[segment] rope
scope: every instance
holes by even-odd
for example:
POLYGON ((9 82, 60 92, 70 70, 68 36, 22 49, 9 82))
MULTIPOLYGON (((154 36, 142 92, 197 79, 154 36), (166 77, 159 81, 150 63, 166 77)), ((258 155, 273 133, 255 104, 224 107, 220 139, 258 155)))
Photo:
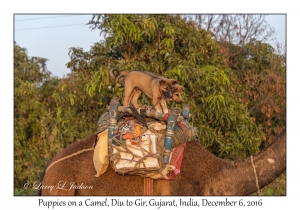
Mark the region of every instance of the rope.
MULTIPOLYGON (((160 154, 158 153, 149 153, 151 152, 145 149, 139 144, 135 145, 137 147, 146 154, 144 157, 141 157, 135 154, 124 144, 122 144, 120 140, 116 139, 116 136, 114 136, 113 139, 116 144, 117 147, 115 147, 113 148, 117 151, 115 154, 111 154, 111 157, 116 160, 113 165, 114 167, 112 168, 115 168, 117 164, 120 160, 124 160, 132 162, 135 162, 135 166, 130 170, 135 170, 141 168, 140 164, 141 165, 142 164, 144 168, 144 170, 147 170, 147 167, 144 161, 148 158, 146 157, 153 157, 158 158, 156 157, 160 154), (120 152, 125 152, 132 155, 132 158, 130 159, 125 158, 121 158, 120 152), (139 160, 134 160, 135 158, 139 160), (121 148, 118 148, 119 147, 121 148)), ((151 170, 150 168, 149 170, 151 170)))
MULTIPOLYGON (((161 104, 160 101, 162 97, 163 96, 161 96, 157 98, 158 100, 154 106, 155 109, 155 106, 159 103, 161 109, 163 114, 165 114, 161 104)), ((157 111, 157 110, 156 109, 156 111, 157 111)))
POLYGON ((179 122, 177 123, 180 128, 182 129, 184 136, 184 146, 186 146, 187 138, 186 131, 184 127, 181 123, 182 122, 179 122))
POLYGON ((257 193, 259 196, 262 196, 263 194, 259 186, 258 181, 258 177, 256 171, 256 166, 254 164, 253 160, 253 156, 251 156, 251 162, 254 172, 256 181, 257 193))
POLYGON ((72 153, 72 154, 57 160, 50 164, 51 165, 47 168, 45 173, 54 165, 59 162, 63 161, 64 160, 72 157, 85 152, 94 150, 94 147, 91 148, 85 149, 84 149, 77 151, 79 152, 72 153))
MULTIPOLYGON (((158 100, 154 106, 154 107, 159 103, 161 109, 163 114, 165 114, 162 106, 160 101, 161 101, 163 97, 167 102, 167 99, 163 93, 162 94, 161 90, 159 90, 160 96, 157 98, 158 100)), ((168 114, 167 112, 166 114, 168 114)))

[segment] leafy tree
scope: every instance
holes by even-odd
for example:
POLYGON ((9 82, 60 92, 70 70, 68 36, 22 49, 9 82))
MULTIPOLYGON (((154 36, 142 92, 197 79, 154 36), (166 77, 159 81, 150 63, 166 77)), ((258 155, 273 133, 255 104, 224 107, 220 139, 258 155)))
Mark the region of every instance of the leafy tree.
MULTIPOLYGON (((28 56, 26 50, 15 44, 14 49, 14 80, 15 172, 15 195, 33 195, 36 191, 23 189, 21 184, 25 181, 36 181, 47 163, 57 152, 70 144, 83 138, 87 135, 97 131, 97 121, 114 95, 122 99, 123 87, 119 85, 112 89, 107 88, 113 83, 108 73, 112 65, 124 71, 141 70, 152 72, 170 78, 174 78, 187 89, 183 95, 184 101, 190 104, 193 115, 189 122, 198 129, 198 141, 215 154, 223 158, 241 158, 256 153, 265 138, 264 129, 270 139, 285 125, 285 56, 278 53, 269 45, 258 39, 256 34, 242 45, 227 39, 222 43, 219 37, 224 30, 215 22, 211 21, 210 26, 203 27, 197 20, 183 15, 93 15, 89 23, 92 29, 98 30, 106 36, 104 40, 94 44, 88 52, 80 48, 70 48, 69 52, 70 60, 66 65, 72 72, 63 78, 52 77, 46 67, 47 59, 28 56), (227 52, 239 52, 234 55, 227 52)), ((234 23, 240 23, 239 28, 245 23, 237 19, 246 20, 247 16, 237 16, 232 19, 220 15, 220 19, 233 20, 232 24, 228 22, 222 26, 229 28, 234 23)), ((151 104, 149 98, 142 94, 139 100, 140 104, 151 104)), ((180 105, 170 102, 169 106, 181 108, 184 104, 180 105)), ((257 18, 251 16, 247 18, 257 18)))
POLYGON ((247 104, 250 114, 256 120, 257 124, 263 124, 269 143, 278 135, 285 126, 286 122, 286 64, 285 51, 281 44, 277 43, 275 48, 265 42, 272 39, 275 31, 265 20, 265 15, 213 15, 198 14, 189 18, 194 18, 199 28, 207 30, 215 35, 220 51, 225 56, 227 65, 232 69, 236 77, 231 77, 231 81, 234 85, 233 91, 241 97, 243 103, 247 104))
MULTIPOLYGON (((112 56, 109 60, 110 64, 117 66, 121 69, 126 70, 140 69, 161 74, 170 78, 174 78, 187 89, 185 99, 188 99, 194 114, 192 121, 193 124, 198 127, 200 135, 199 141, 218 155, 227 158, 242 157, 257 152, 260 144, 260 140, 265 138, 261 126, 257 127, 254 122, 250 117, 245 106, 240 103, 238 98, 232 94, 230 80, 227 74, 229 71, 225 66, 224 60, 222 55, 218 54, 218 48, 217 44, 213 39, 213 35, 205 30, 197 28, 195 22, 182 17, 178 15, 95 15, 90 23, 93 29, 97 28, 106 33, 105 45, 110 52, 112 56)), ((149 98, 142 96, 141 103, 150 104, 149 98)), ((101 84, 101 76, 96 81, 91 80, 90 84, 101 84)), ((98 88, 91 85, 87 89, 89 90, 98 88)), ((95 95, 98 91, 91 91, 95 95)))
POLYGON ((236 63, 231 59, 240 54, 244 49, 250 42, 250 44, 257 41, 261 42, 265 42, 272 38, 275 32, 274 28, 273 28, 267 23, 265 19, 265 15, 258 15, 240 14, 230 15, 224 14, 220 15, 208 14, 198 14, 193 17, 197 23, 198 27, 206 30, 214 34, 219 45, 221 53, 225 56, 227 65, 231 68, 236 68, 236 63))
MULTIPOLYGON (((14 46, 14 168, 15 166, 14 180, 15 190, 21 187, 23 182, 27 181, 32 183, 38 179, 48 158, 48 160, 54 155, 49 151, 53 151, 57 149, 54 141, 51 141, 51 136, 53 136, 51 125, 53 122, 52 111, 46 107, 42 100, 41 85, 50 78, 50 74, 46 69, 46 59, 34 57, 29 57, 27 54, 26 49, 22 48, 15 43, 14 46)), ((27 193, 31 194, 35 193, 29 189, 27 193)), ((16 190, 16 194, 21 193, 16 190)))
POLYGON ((198 65, 213 64, 216 53, 216 45, 212 38, 212 34, 208 33, 203 30, 196 30, 194 22, 183 19, 178 15, 95 15, 90 23, 92 29, 99 29, 105 33, 105 45, 111 53, 112 59, 117 60, 124 69, 142 69, 151 71, 156 73, 163 74, 167 69, 171 69, 179 65, 198 65))
POLYGON ((285 55, 277 54, 274 48, 268 44, 259 42, 255 42, 247 45, 253 45, 248 47, 246 46, 241 54, 235 57, 236 62, 239 67, 238 69, 234 71, 238 78, 237 85, 243 94, 242 101, 247 104, 251 116, 255 117, 256 122, 264 125, 264 129, 268 139, 269 144, 286 126, 286 74, 285 55))

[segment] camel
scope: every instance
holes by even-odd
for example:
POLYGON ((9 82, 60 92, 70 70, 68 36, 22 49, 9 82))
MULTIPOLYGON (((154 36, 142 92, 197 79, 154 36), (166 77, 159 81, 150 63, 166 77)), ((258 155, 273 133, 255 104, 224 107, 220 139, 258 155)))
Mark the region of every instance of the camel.
MULTIPOLYGON (((195 141, 187 142, 182 162, 181 171, 173 181, 163 179, 153 180, 153 196, 192 196, 223 195, 227 196, 232 195, 239 196, 251 194, 270 183, 274 180, 286 170, 286 131, 284 130, 273 143, 256 155, 252 156, 240 161, 225 160, 217 157, 211 153, 195 141)), ((51 166, 41 177, 40 195, 72 195, 93 196, 97 195, 108 196, 139 196, 143 195, 144 183, 144 177, 128 175, 122 176, 118 174, 110 167, 104 174, 99 177, 95 177, 96 172, 93 163, 93 152, 92 148, 96 138, 96 134, 91 134, 83 140, 73 143, 57 154, 49 164, 70 155, 72 156, 51 166)))

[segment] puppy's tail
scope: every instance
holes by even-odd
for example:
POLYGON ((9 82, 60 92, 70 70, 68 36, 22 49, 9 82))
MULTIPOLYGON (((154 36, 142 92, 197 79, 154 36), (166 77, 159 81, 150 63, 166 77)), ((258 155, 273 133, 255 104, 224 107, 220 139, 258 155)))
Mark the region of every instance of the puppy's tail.
POLYGON ((117 79, 115 78, 118 77, 120 74, 120 72, 118 68, 112 67, 110 70, 110 74, 113 79, 117 79))
POLYGON ((124 79, 124 77, 129 73, 127 72, 120 72, 119 69, 112 67, 110 71, 110 74, 111 76, 114 80, 114 82, 111 87, 115 87, 117 83, 120 79, 124 79))
POLYGON ((113 87, 115 87, 117 82, 117 80, 116 80, 119 75, 120 75, 120 73, 119 69, 118 69, 114 67, 113 66, 110 70, 110 76, 113 78, 114 82, 110 88, 113 87))

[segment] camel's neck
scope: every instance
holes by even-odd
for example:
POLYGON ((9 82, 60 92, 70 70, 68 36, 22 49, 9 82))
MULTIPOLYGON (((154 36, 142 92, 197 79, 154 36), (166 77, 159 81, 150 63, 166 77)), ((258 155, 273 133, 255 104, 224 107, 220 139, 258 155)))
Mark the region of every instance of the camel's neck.
POLYGON ((206 190, 205 194, 226 195, 248 195, 267 185, 285 171, 286 165, 286 137, 284 132, 274 143, 260 153, 253 157, 253 162, 250 157, 242 161, 224 161, 221 169, 217 175, 212 179, 209 186, 204 190, 206 190), (257 187, 256 181, 259 185, 257 187))
POLYGON ((185 149, 181 169, 180 175, 176 176, 175 180, 172 184, 172 194, 177 195, 203 195, 207 185, 211 180, 213 176, 219 172, 220 168, 225 161, 215 156, 204 148, 204 147, 197 143, 192 141, 188 143, 185 149))
POLYGON ((253 165, 250 157, 242 161, 231 161, 223 160, 213 155, 197 143, 193 142, 188 143, 185 152, 180 176, 177 176, 175 181, 172 185, 173 193, 179 195, 191 195, 191 192, 196 195, 248 195, 257 191, 256 180, 259 182, 259 188, 261 188, 268 184, 282 173, 285 169, 286 151, 285 153, 286 139, 285 134, 282 134, 273 144, 253 157, 253 165), (253 166, 256 167, 256 178, 253 166))

